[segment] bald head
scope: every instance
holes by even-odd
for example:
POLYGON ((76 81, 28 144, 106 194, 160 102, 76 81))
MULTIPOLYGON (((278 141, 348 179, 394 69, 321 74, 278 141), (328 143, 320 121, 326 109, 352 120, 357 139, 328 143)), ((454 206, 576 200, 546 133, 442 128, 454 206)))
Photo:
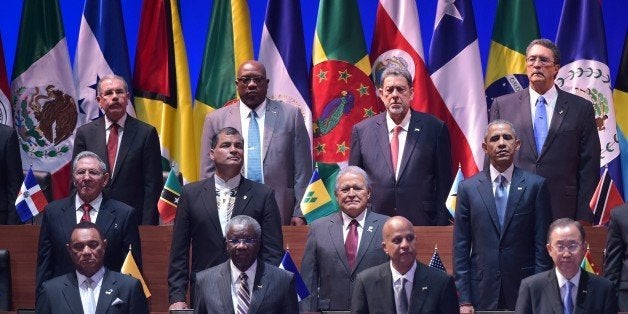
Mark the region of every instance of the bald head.
POLYGON ((406 218, 400 216, 396 216, 388 219, 384 225, 382 230, 383 238, 382 246, 386 254, 390 257, 393 267, 402 274, 404 274, 414 265, 416 258, 415 242, 416 238, 412 223, 406 218))

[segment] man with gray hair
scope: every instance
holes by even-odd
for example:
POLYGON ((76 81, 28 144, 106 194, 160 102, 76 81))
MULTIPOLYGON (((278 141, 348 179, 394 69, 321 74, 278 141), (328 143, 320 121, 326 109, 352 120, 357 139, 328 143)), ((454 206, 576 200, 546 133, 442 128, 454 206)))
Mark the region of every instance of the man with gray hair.
POLYGON ((400 215, 411 221, 413 225, 449 225, 452 218, 445 206, 445 202, 452 183, 451 151, 449 133, 447 127, 443 122, 432 115, 415 111, 410 109, 414 94, 411 74, 406 69, 394 66, 385 69, 381 76, 381 85, 378 89, 378 93, 386 108, 386 112, 364 120, 353 127, 349 163, 365 170, 372 179, 374 193, 371 200, 373 211, 390 216, 400 215))
POLYGON ((378 214, 367 208, 372 192, 368 176, 364 170, 355 166, 349 166, 342 169, 337 176, 335 194, 341 211, 314 221, 310 226, 306 245, 301 267, 301 274, 311 294, 301 302, 301 310, 307 312, 328 311, 350 311, 351 297, 355 276, 361 271, 370 267, 384 263, 389 260, 378 242, 382 236, 382 226, 389 217, 378 214))
POLYGON ((44 281, 73 271, 74 267, 65 244, 70 243, 70 236, 75 225, 82 221, 94 222, 102 232, 107 244, 107 249, 104 259, 104 266, 114 271, 119 271, 131 246, 134 259, 140 268, 142 264, 141 245, 138 226, 135 216, 131 207, 119 201, 103 196, 102 191, 108 183, 110 176, 106 169, 106 165, 96 153, 85 151, 80 153, 73 159, 72 174, 75 192, 69 197, 49 203, 45 208, 39 238, 36 275, 36 286, 38 293, 44 281))

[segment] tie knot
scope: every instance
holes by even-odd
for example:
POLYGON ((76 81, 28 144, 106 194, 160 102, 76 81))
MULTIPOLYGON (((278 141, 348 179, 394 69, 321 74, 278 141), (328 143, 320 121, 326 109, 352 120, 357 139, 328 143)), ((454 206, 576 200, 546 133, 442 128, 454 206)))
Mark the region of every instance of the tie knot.
POLYGON ((359 226, 359 224, 356 219, 352 219, 349 224, 349 226, 355 226, 355 227, 359 226))
POLYGON ((403 287, 407 281, 408 280, 404 277, 401 277, 400 280, 400 285, 403 287))
POLYGON ((539 98, 537 100, 537 105, 545 105, 546 103, 546 101, 544 97, 543 96, 539 96, 539 98))
POLYGON ((393 130, 393 134, 399 134, 401 132, 402 128, 402 127, 398 125, 394 127, 393 130))
POLYGON ((239 280, 243 281, 247 281, 248 279, 248 277, 246 273, 244 272, 242 272, 239 277, 239 280))
POLYGON ((85 203, 81 205, 81 209, 86 212, 89 212, 92 208, 92 207, 89 203, 85 203))
POLYGON ((253 118, 257 118, 258 116, 255 110, 251 110, 250 117, 253 118))
POLYGON ((573 285, 569 280, 568 280, 565 285, 566 285, 566 289, 569 291, 570 291, 573 285))
POLYGON ((116 131, 118 130, 119 126, 118 124, 114 122, 114 123, 111 124, 110 129, 116 131))

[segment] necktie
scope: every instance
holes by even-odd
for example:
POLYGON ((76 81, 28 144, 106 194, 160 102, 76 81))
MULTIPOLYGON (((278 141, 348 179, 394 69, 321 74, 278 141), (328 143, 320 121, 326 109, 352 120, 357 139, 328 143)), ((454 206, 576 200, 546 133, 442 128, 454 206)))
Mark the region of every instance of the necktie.
POLYGON ((247 314, 250 304, 250 292, 248 286, 248 276, 243 271, 239 277, 240 285, 237 294, 237 305, 236 314, 247 314))
POLYGON ((96 307, 95 297, 94 292, 94 282, 91 278, 87 278, 84 282, 85 287, 87 292, 87 300, 86 305, 85 314, 91 314, 95 313, 96 307))
POLYGON ((263 183, 263 180, 261 170, 261 151, 260 136, 259 127, 257 121, 257 115, 255 111, 251 111, 250 116, 248 135, 248 139, 247 166, 247 178, 251 180, 256 182, 263 183))
POLYGON ((110 128, 107 144, 108 162, 109 162, 110 172, 113 173, 114 168, 115 170, 115 165, 116 155, 118 147, 118 127, 117 123, 113 123, 110 128))
POLYGON ((574 308, 574 306, 572 296, 572 290, 573 284, 569 281, 567 281, 565 285, 566 289, 565 297, 563 301, 564 309, 564 314, 573 314, 574 308))
POLYGON ((345 243, 345 247, 347 258, 348 264, 350 269, 353 269, 357 253, 358 245, 358 234, 357 229, 358 223, 356 219, 352 219, 349 225, 349 231, 346 238, 345 243))
POLYGON ((548 130, 548 126, 546 108, 546 102, 543 96, 540 96, 537 101, 536 106, 534 124, 534 132, 537 151, 537 154, 540 155, 543 145, 547 136, 548 130))
POLYGON ((93 209, 91 205, 87 203, 83 203, 85 204, 81 205, 81 209, 83 210, 83 215, 81 219, 81 221, 84 221, 91 222, 90 211, 93 209))
POLYGON ((397 293, 396 308, 397 314, 404 314, 408 313, 408 301, 406 291, 405 284, 407 281, 404 277, 400 278, 401 284, 400 283, 401 288, 398 294, 397 293))
POLYGON ((391 148, 391 156, 393 169, 393 173, 395 173, 396 175, 397 168, 399 149, 399 133, 401 132, 402 128, 402 127, 398 125, 393 128, 393 134, 390 146, 391 148))
POLYGON ((500 226, 503 226, 504 219, 506 208, 507 200, 508 196, 506 188, 506 180, 504 176, 500 174, 497 180, 498 185, 495 191, 495 202, 497 210, 500 226))

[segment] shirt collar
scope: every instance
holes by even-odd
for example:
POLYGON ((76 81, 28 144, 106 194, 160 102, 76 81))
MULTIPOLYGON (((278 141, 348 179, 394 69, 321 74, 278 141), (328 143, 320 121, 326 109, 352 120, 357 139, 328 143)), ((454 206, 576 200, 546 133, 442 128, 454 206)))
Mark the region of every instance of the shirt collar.
POLYGON ((341 211, 341 214, 343 222, 343 229, 348 229, 350 223, 352 219, 358 220, 357 221, 360 227, 364 227, 366 213, 367 209, 366 209, 356 217, 352 218, 345 213, 341 211))
MULTIPOLYGON (((116 122, 120 128, 124 129, 124 126, 127 118, 127 114, 126 113, 116 122)), ((111 126, 113 124, 113 120, 112 122, 105 114, 105 126, 107 131, 111 126)))
MULTIPOLYGON (((101 192, 92 202, 87 203, 90 204, 95 211, 98 212, 103 200, 103 197, 101 192)), ((75 207, 76 211, 82 211, 81 207, 85 202, 80 198, 78 194, 77 194, 75 198, 75 207)))
MULTIPOLYGON (((408 110, 408 111, 405 117, 404 117, 399 125, 407 132, 409 128, 410 119, 411 115, 411 110, 408 110)), ((391 134, 393 130, 393 128, 397 125, 391 118, 387 112, 386 115, 386 119, 387 129, 391 134)))
MULTIPOLYGON (((557 278, 559 287, 561 288, 565 285, 568 280, 567 278, 562 275, 556 266, 554 269, 556 273, 557 278)), ((579 271, 569 280, 577 289, 580 279, 581 273, 581 269, 577 270, 579 271)))
POLYGON ((228 189, 230 190, 238 187, 239 184, 241 179, 241 174, 239 174, 234 177, 226 181, 219 177, 219 176, 215 175, 215 187, 218 189, 228 189))
POLYGON ((556 103, 557 97, 558 97, 558 93, 555 85, 552 85, 552 86, 546 93, 542 95, 537 92, 533 89, 529 87, 530 99, 531 103, 533 107, 535 106, 537 101, 540 96, 544 96, 547 105, 553 104, 556 103))
MULTIPOLYGON (((252 110, 240 100, 239 103, 239 109, 241 118, 241 122, 242 121, 247 118, 248 118, 252 110)), ((264 116, 266 104, 266 98, 262 103, 255 108, 255 111, 258 117, 258 118, 262 118, 264 116)))
MULTIPOLYGON (((229 261, 229 262, 231 270, 231 274, 232 284, 237 282, 242 271, 235 266, 232 260, 229 261)), ((247 274, 249 283, 250 282, 254 282, 255 275, 257 267, 257 261, 256 259, 253 263, 245 272, 247 274)), ((250 286, 249 288, 250 292, 252 290, 250 286)))
POLYGON ((416 260, 413 265, 406 273, 407 274, 402 274, 395 269, 392 263, 392 261, 390 261, 390 266, 392 274, 393 279, 393 283, 397 282, 401 277, 403 277, 412 284, 414 277, 415 270, 416 272, 417 265, 416 260))
POLYGON ((500 173, 491 163, 490 168, 490 174, 491 182, 495 182, 497 178, 500 174, 504 176, 506 178, 507 182, 512 182, 512 178, 514 170, 514 164, 512 164, 502 173, 500 173))
MULTIPOLYGON (((96 273, 90 277, 88 278, 91 278, 93 282, 99 284, 102 279, 104 276, 105 269, 103 265, 96 273)), ((78 285, 82 287, 83 283, 88 277, 82 274, 76 270, 78 285)))

